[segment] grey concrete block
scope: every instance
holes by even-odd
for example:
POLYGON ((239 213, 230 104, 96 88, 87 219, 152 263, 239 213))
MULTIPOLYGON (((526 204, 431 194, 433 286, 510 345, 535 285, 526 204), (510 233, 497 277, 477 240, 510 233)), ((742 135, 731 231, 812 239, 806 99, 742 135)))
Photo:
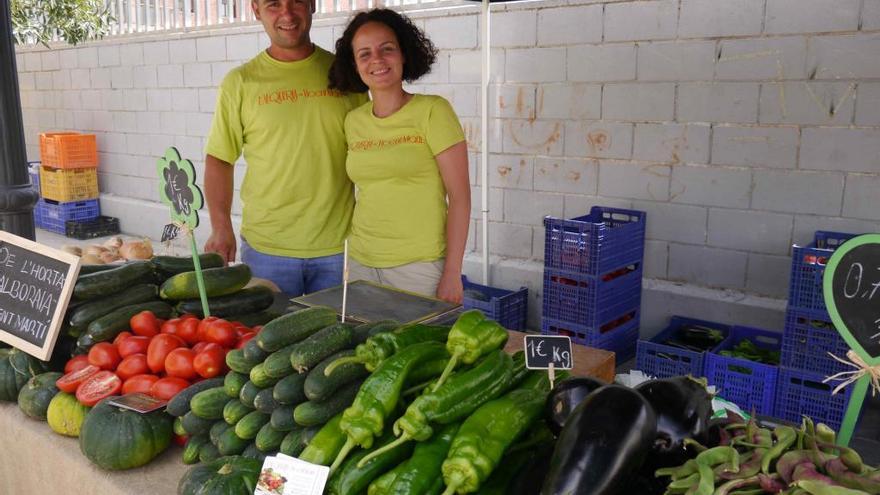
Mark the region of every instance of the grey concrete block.
MULTIPOLYGON (((24 53, 24 62, 23 66, 24 70, 29 72, 38 71, 42 70, 41 63, 41 57, 40 53, 24 53)), ((91 52, 89 53, 93 55, 94 61, 94 65, 91 65, 97 67, 97 49, 95 48, 93 53, 91 52)), ((79 65, 82 67, 84 65, 79 65)))
POLYGON ((489 116, 494 117, 528 119, 534 119, 536 116, 536 85, 532 84, 503 84, 489 86, 489 116))
MULTIPOLYGON (((488 193, 489 220, 499 222, 503 221, 504 213, 504 198, 503 189, 495 188, 490 187, 488 193)), ((471 186, 471 217, 477 220, 482 220, 482 196, 481 188, 477 186, 471 186)))
POLYGON ((169 41, 169 63, 184 63, 197 61, 197 48, 195 39, 181 39, 179 40, 173 40, 169 41))
MULTIPOLYGON (((482 59, 480 50, 454 50, 449 53, 449 82, 454 83, 481 83, 481 75, 482 59)), ((490 49, 490 82, 495 83, 503 81, 505 70, 505 54, 503 49, 490 49)))
POLYGON ((113 112, 113 122, 114 130, 118 132, 133 133, 137 131, 137 118, 135 112, 125 112, 122 111, 118 112, 113 112))
POLYGON ((682 0, 680 8, 678 33, 680 38, 697 37, 713 37, 752 35, 761 33, 763 20, 764 0, 682 0))
POLYGON ((602 86, 598 84, 572 83, 562 83, 560 84, 541 84, 537 86, 536 106, 537 116, 541 118, 555 118, 581 120, 595 120, 601 117, 602 86))
POLYGON ((150 134, 156 134, 160 132, 160 116, 159 112, 143 111, 145 112, 139 112, 137 116, 137 125, 139 133, 150 134))
POLYGON ((505 222, 543 227, 543 216, 561 217, 563 213, 563 196, 559 194, 511 189, 504 189, 504 218, 505 222))
POLYGON ((669 257, 669 243, 661 241, 647 240, 645 244, 643 271, 644 278, 666 278, 668 274, 667 268, 669 257))
POLYGON ((184 65, 183 71, 184 81, 184 85, 187 87, 204 87, 211 86, 212 82, 212 71, 210 63, 195 63, 184 65))
POLYGON ((158 111, 171 110, 171 95, 169 91, 163 90, 149 89, 147 92, 147 105, 149 110, 158 111))
POLYGON ((168 64, 170 60, 169 55, 169 44, 167 41, 145 42, 143 48, 144 55, 143 62, 147 65, 161 65, 168 64))
POLYGON ((754 189, 752 195, 752 208, 763 210, 796 213, 807 213, 823 215, 837 215, 841 212, 844 184, 843 174, 772 170, 755 170, 754 175, 754 189))
POLYGON ((669 265, 668 276, 669 280, 683 281, 697 285, 718 288, 727 288, 740 289, 745 286, 747 259, 747 254, 743 252, 699 246, 685 245, 672 243, 669 247, 669 265))
POLYGON ((506 54, 505 75, 505 81, 512 82, 556 82, 565 80, 566 60, 566 48, 534 48, 508 49, 506 54))
MULTIPOLYGON (((460 121, 468 146, 468 150, 472 152, 479 152, 482 148, 481 120, 477 118, 465 117, 460 117, 460 121)), ((502 145, 503 133, 505 129, 505 121, 498 119, 490 119, 488 132, 489 144, 488 148, 490 152, 502 152, 502 145)))
POLYGON ((709 159, 710 141, 710 126, 706 124, 676 124, 670 123, 656 124, 647 123, 636 125, 633 158, 638 160, 674 163, 707 163, 709 159))
POLYGON ((681 122, 709 122, 752 123, 757 122, 759 85, 755 83, 683 83, 678 86, 677 109, 677 119, 681 122))
MULTIPOLYGON (((91 87, 94 89, 103 89, 111 87, 111 74, 110 69, 102 68, 94 68, 90 70, 91 87)), ((47 88, 41 88, 40 85, 41 73, 36 74, 37 89, 49 89, 47 88)))
POLYGON ((848 174, 846 178, 846 188, 844 196, 843 212, 842 216, 847 217, 870 220, 880 220, 880 208, 877 207, 880 202, 880 175, 856 174, 848 174))
POLYGON ((136 88, 154 88, 157 86, 158 78, 156 68, 153 66, 137 66, 132 69, 133 86, 136 88))
POLYGON ((591 45, 569 46, 567 50, 567 76, 569 81, 599 82, 610 81, 629 81, 635 79, 636 69, 636 49, 635 44, 615 44, 613 45, 591 45))
POLYGON ((707 208, 700 206, 693 206, 659 202, 634 201, 631 208, 647 212, 646 235, 648 239, 700 245, 705 244, 707 233, 707 208))
POLYGON ((771 34, 806 33, 843 31, 854 31, 858 30, 861 0, 767 0, 764 32, 771 34))
POLYGON ((489 231, 489 252, 500 256, 520 258, 530 258, 532 254, 533 230, 533 226, 506 223, 490 222, 489 231))
POLYGON ((715 80, 773 80, 804 79, 806 75, 806 50, 807 42, 805 37, 797 37, 722 40, 720 46, 720 53, 716 63, 715 80))
POLYGON ((158 86, 161 88, 166 88, 183 87, 183 66, 179 64, 170 64, 172 65, 157 66, 158 80, 158 86))
POLYGON ((131 67, 115 67, 111 69, 111 87, 115 89, 120 88, 133 88, 133 73, 131 67))
MULTIPOLYGON (((77 66, 80 68, 94 68, 98 67, 98 52, 97 47, 84 47, 76 50, 77 62, 77 66)), ((32 54, 25 54, 25 69, 29 71, 34 70, 39 70, 39 66, 35 69, 28 67, 28 63, 31 59, 32 54)), ((39 57, 37 57, 37 62, 39 65, 39 57)))
POLYGON ((815 231, 819 230, 837 232, 857 234, 877 232, 880 231, 880 222, 875 221, 838 217, 806 216, 795 216, 795 222, 792 243, 797 244, 802 246, 807 245, 813 241, 815 231))
POLYGON ((862 10, 861 29, 865 31, 880 30, 880 2, 872 1, 865 1, 862 10))
POLYGON ((620 197, 624 198, 657 201, 665 201, 669 199, 670 167, 665 165, 655 165, 633 164, 625 162, 615 162, 601 161, 599 171, 599 193, 605 196, 620 197))
POLYGON ((217 100, 218 89, 214 88, 202 88, 198 90, 199 98, 199 110, 203 112, 209 112, 213 113, 215 109, 217 100))
POLYGON ((120 61, 122 65, 136 66, 144 64, 144 51, 142 43, 129 43, 120 46, 120 61))
POLYGON ((797 160, 799 130, 794 127, 717 126, 713 131, 712 154, 712 163, 719 164, 779 168, 795 168, 797 160))
POLYGON ((535 157, 528 155, 522 155, 490 154, 489 159, 488 173, 490 187, 496 188, 533 190, 533 181, 535 157))
POLYGON ((716 41, 694 41, 676 42, 640 43, 638 47, 638 62, 637 79, 645 81, 710 81, 713 77, 716 53, 716 41))
POLYGON ((803 128, 802 133, 802 142, 800 156, 800 168, 805 169, 872 173, 876 173, 880 168, 880 129, 814 128, 803 128))
POLYGON ((81 91, 81 98, 83 109, 94 110, 103 110, 105 109, 102 91, 97 90, 81 91))
POLYGON ((750 210, 733 210, 710 208, 708 223, 709 227, 708 242, 710 246, 761 253, 783 255, 789 252, 793 220, 792 215, 765 212, 750 210))
POLYGON ((537 39, 537 45, 542 46, 565 44, 593 43, 602 41, 603 27, 603 5, 580 5, 571 7, 546 8, 538 11, 537 20, 538 24, 537 39))
POLYGON ((604 119, 613 120, 636 121, 670 121, 674 119, 675 87, 674 83, 623 83, 621 84, 606 84, 603 91, 602 114, 604 119))
POLYGON ((628 124, 607 122, 575 121, 565 123, 565 156, 582 156, 594 158, 619 158, 623 159, 631 157, 633 136, 633 124, 628 124))
POLYGON ((735 208, 748 208, 749 204, 752 178, 750 170, 741 168, 697 165, 684 165, 680 164, 672 167, 671 190, 671 201, 678 203, 735 208))
MULTIPOLYGON (((73 69, 77 68, 77 58, 75 49, 70 49, 66 50, 59 50, 60 68, 65 69, 73 69)), ((23 58, 16 54, 16 66, 18 70, 21 70, 23 66, 21 65, 23 58)))
POLYGON ((505 153, 533 154, 557 156, 562 155, 563 147, 563 137, 564 125, 562 121, 544 120, 505 120, 503 134, 503 149, 505 153))
POLYGON ((858 86, 855 115, 855 124, 866 126, 880 126, 880 83, 861 82, 858 86))
POLYGON ((118 66, 120 63, 120 54, 118 45, 111 45, 107 46, 98 46, 98 62, 100 67, 105 67, 118 66))
POLYGON ((147 110, 146 95, 146 91, 142 89, 123 90, 124 109, 130 111, 141 112, 147 110))
POLYGON ((533 228, 533 235, 532 246, 533 252, 531 258, 535 260, 544 261, 545 259, 545 229, 541 228, 533 228))
POLYGON ((478 16, 454 16, 433 18, 425 20, 425 32, 437 47, 441 49, 466 48, 473 48, 477 47, 479 43, 478 36, 479 31, 478 22, 478 16))
POLYGON ((573 218, 583 216, 588 214, 593 206, 598 206, 629 209, 633 209, 633 201, 622 198, 615 198, 604 196, 566 194, 564 198, 564 218, 573 218))
POLYGON ((818 36, 811 38, 808 51, 807 70, 816 79, 835 79, 880 78, 880 58, 875 55, 880 52, 880 36, 866 35, 844 36, 838 35, 818 36))
POLYGON ((59 70, 52 72, 52 85, 53 89, 58 90, 64 90, 71 89, 70 70, 59 70))
POLYGON ((226 75, 234 68, 239 65, 235 62, 214 62, 210 64, 211 66, 211 84, 214 86, 219 87, 226 75))
POLYGON ((60 69, 60 62, 58 52, 54 51, 49 51, 40 53, 41 69, 47 71, 60 69))
MULTIPOLYGON (((250 59, 257 55, 259 51, 259 35, 255 33, 247 33, 243 34, 231 35, 226 37, 226 59, 232 61, 245 61, 250 59)), ((316 42, 314 35, 311 41, 316 42)), ((336 51, 332 47, 331 52, 336 51)))
POLYGON ((539 157, 535 159, 534 178, 534 190, 539 191, 547 191, 563 193, 596 195, 598 188, 598 164, 597 160, 570 158, 555 158, 539 157))
POLYGON ((759 119, 761 123, 805 124, 824 125, 847 125, 852 123, 855 103, 856 84, 843 82, 812 82, 800 81, 784 83, 768 83, 762 84, 759 119))
POLYGON ((225 37, 219 36, 214 37, 204 37, 196 39, 196 49, 197 61, 202 62, 223 61, 227 59, 226 46, 226 41, 225 37))
POLYGON ((790 256, 778 256, 750 253, 748 257, 748 266, 746 288, 749 292, 761 295, 778 298, 785 298, 788 293, 791 260, 790 256))
POLYGON ((172 94, 172 108, 176 111, 180 112, 193 111, 199 111, 198 93, 198 89, 175 89, 177 88, 171 90, 172 94))
POLYGON ((509 47, 534 46, 537 38, 537 13, 533 10, 522 10, 518 11, 513 11, 493 13, 491 17, 490 41, 490 45, 496 47, 509 47))
POLYGON ((652 40, 671 39, 676 37, 678 17, 678 0, 660 0, 658 1, 641 1, 625 3, 610 3, 605 6, 604 38, 605 42, 640 40, 652 40))

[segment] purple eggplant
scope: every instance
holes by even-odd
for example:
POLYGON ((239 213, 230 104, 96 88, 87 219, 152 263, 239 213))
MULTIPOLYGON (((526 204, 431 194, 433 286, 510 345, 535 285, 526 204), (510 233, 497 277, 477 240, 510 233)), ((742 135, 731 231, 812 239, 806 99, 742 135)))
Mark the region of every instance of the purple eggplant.
POLYGON ((545 413, 546 423, 555 436, 559 434, 572 411, 590 394, 607 383, 592 377, 573 377, 561 381, 551 392, 547 400, 545 413))
POLYGON ((626 480, 637 472, 644 458, 652 448, 657 426, 655 412, 645 398, 631 389, 618 385, 606 385, 595 391, 576 407, 566 421, 557 441, 550 463, 550 468, 543 485, 540 495, 615 495, 626 480))

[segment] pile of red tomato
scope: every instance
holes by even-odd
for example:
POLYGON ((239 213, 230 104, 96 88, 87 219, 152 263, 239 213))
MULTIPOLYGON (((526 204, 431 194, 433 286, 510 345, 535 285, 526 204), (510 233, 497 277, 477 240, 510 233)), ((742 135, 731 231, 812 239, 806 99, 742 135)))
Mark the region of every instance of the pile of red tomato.
POLYGON ((92 406, 107 396, 140 392, 162 400, 168 400, 191 384, 202 379, 215 377, 226 373, 225 355, 229 349, 240 348, 258 332, 260 327, 249 328, 238 323, 212 317, 200 319, 190 314, 165 321, 158 319, 148 310, 131 317, 130 330, 119 334, 113 342, 96 343, 87 354, 73 357, 65 365, 65 375, 57 380, 56 385, 61 391, 75 394, 80 404, 92 406))

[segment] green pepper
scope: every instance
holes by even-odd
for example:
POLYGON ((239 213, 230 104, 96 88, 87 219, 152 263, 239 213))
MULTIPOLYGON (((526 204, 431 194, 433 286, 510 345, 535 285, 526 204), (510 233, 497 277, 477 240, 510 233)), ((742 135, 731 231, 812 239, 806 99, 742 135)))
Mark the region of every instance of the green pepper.
POLYGON ((301 453, 299 457, 300 459, 314 464, 329 465, 337 455, 346 441, 346 435, 340 428, 340 424, 342 417, 342 413, 339 413, 324 425, 315 435, 301 453))
POLYGON ((441 428, 430 440, 416 444, 411 458, 403 464, 403 468, 390 485, 386 494, 391 495, 427 495, 431 490, 437 479, 442 479, 441 472, 442 463, 446 458, 453 440, 460 428, 459 423, 453 423, 441 428))
POLYGON ((381 436, 384 428, 385 421, 397 407, 406 378, 415 368, 448 355, 443 344, 435 342, 424 342, 406 347, 385 361, 365 380, 353 402, 343 413, 340 427, 347 437, 344 445, 331 466, 331 474, 335 472, 347 455, 356 445, 367 449, 371 448, 375 437, 381 436))
MULTIPOLYGON (((382 454, 377 456, 371 456, 368 462, 360 463, 364 458, 377 450, 362 450, 349 457, 338 471, 329 479, 327 488, 330 494, 337 495, 359 494, 366 490, 371 482, 388 470, 409 458, 413 451, 412 444, 400 445, 393 448, 384 450, 382 454)), ((390 433, 384 435, 376 445, 386 446, 395 438, 390 433)))
POLYGON ((407 461, 404 462, 372 481, 369 486, 367 491, 367 495, 386 495, 390 487, 396 478, 406 467, 407 461))
POLYGON ((549 383, 546 374, 534 373, 527 377, 521 386, 501 397, 488 402, 481 406, 464 421, 452 444, 448 455, 442 466, 443 478, 447 488, 443 495, 471 493, 477 491, 498 464, 504 452, 522 433, 526 431, 540 414, 549 391, 549 383))
POLYGON ((355 350, 355 355, 338 359, 326 367, 324 372, 326 376, 330 376, 337 367, 347 363, 361 363, 370 371, 375 371, 383 361, 405 348, 418 343, 429 342, 445 342, 450 331, 450 327, 444 326, 415 324, 402 327, 390 332, 383 332, 371 336, 363 343, 358 345, 355 350))
POLYGON ((439 380, 435 385, 435 389, 439 388, 445 381, 460 361, 465 364, 473 364, 481 357, 493 350, 502 348, 508 340, 508 332, 499 324, 493 320, 487 319, 480 310, 469 310, 461 314, 449 333, 446 346, 451 358, 439 380))

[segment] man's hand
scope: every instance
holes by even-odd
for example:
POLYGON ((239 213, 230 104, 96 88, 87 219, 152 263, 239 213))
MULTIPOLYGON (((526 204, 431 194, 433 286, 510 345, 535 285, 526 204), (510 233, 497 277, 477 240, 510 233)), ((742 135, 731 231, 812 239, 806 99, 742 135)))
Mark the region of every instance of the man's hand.
POLYGON ((234 233, 232 230, 223 229, 219 230, 214 229, 204 247, 204 252, 215 252, 221 255, 227 263, 235 261, 237 245, 234 233))
POLYGON ((443 274, 438 284, 436 295, 439 299, 455 304, 461 304, 463 300, 463 285, 460 273, 454 273, 444 270, 443 274))

